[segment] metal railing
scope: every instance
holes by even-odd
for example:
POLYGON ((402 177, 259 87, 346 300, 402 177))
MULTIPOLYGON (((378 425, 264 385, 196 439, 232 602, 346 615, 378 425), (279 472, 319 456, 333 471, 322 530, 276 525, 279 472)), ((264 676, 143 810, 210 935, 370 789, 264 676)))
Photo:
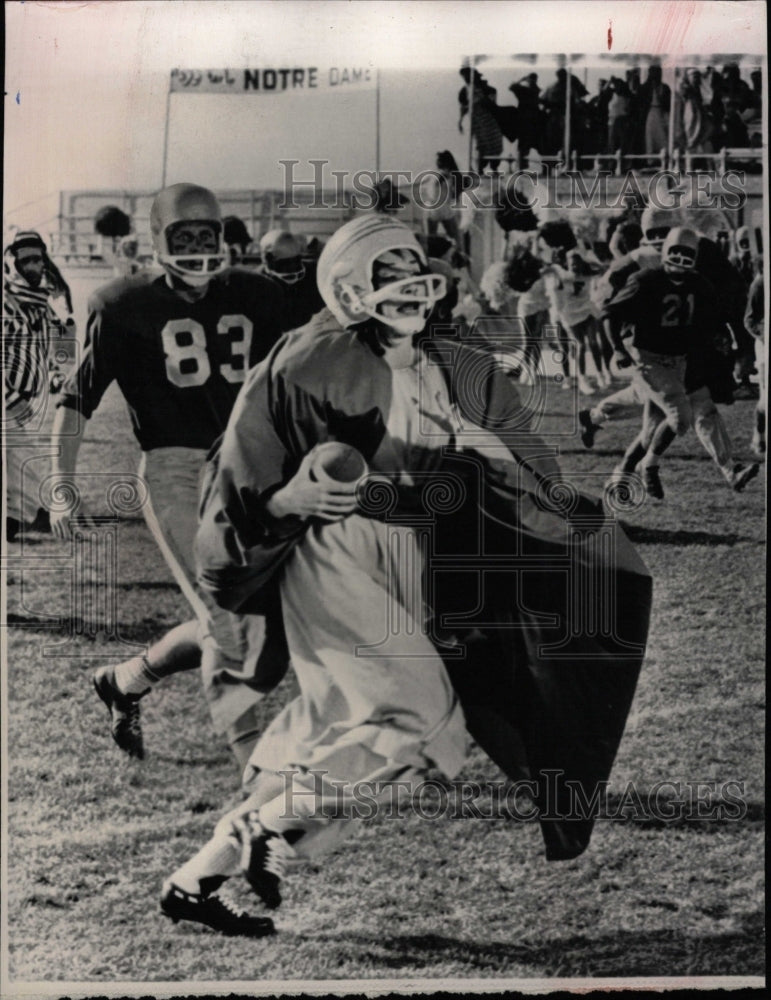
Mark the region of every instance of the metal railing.
MULTIPOLYGON (((111 266, 116 262, 120 239, 102 236, 94 231, 94 217, 101 207, 112 204, 128 214, 137 239, 139 259, 145 261, 152 259, 149 219, 151 205, 156 193, 146 191, 83 190, 61 192, 58 229, 46 233, 52 254, 69 266, 111 266)), ((235 190, 216 191, 223 216, 236 215, 243 220, 255 246, 264 233, 277 227, 324 241, 343 223, 367 206, 366 199, 358 200, 349 192, 300 189, 288 196, 281 191, 235 190)), ((413 228, 423 229, 423 214, 410 198, 397 216, 413 228)))
POLYGON ((566 172, 568 162, 571 170, 594 174, 609 165, 613 175, 621 177, 626 170, 670 170, 688 173, 704 171, 703 163, 711 163, 718 175, 724 175, 730 168, 751 166, 762 169, 763 149, 754 148, 724 148, 717 152, 707 153, 675 150, 671 157, 665 148, 656 153, 626 153, 619 149, 613 152, 580 155, 573 149, 567 159, 561 154, 535 158, 531 155, 525 158, 518 155, 500 156, 483 158, 484 162, 495 162, 506 165, 507 170, 495 172, 511 173, 524 169, 524 159, 529 163, 526 169, 556 175, 566 172))

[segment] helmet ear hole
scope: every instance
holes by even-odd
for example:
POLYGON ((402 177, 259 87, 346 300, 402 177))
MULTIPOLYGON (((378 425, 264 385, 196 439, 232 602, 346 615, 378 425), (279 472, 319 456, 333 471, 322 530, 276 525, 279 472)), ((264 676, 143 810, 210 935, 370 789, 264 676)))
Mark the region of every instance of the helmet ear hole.
POLYGON ((339 280, 335 285, 336 294, 341 306, 352 313, 357 313, 362 311, 361 300, 360 296, 352 286, 339 280))

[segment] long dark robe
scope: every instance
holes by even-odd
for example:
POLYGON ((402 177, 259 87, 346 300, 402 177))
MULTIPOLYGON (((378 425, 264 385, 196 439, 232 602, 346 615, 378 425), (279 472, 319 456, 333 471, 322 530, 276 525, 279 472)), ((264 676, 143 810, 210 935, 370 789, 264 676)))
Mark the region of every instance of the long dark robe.
POLYGON ((464 433, 452 446, 426 450, 411 463, 411 482, 391 465, 387 427, 392 387, 392 371, 361 332, 333 329, 290 333, 247 378, 220 446, 210 463, 198 540, 200 580, 225 608, 262 614, 283 562, 307 527, 296 517, 275 520, 265 511, 268 498, 293 475, 304 455, 316 444, 335 439, 356 446, 382 481, 365 494, 364 513, 430 532, 422 584, 433 613, 432 634, 461 701, 470 734, 511 779, 532 779, 548 860, 577 857, 589 843, 595 816, 584 807, 608 778, 619 745, 643 659, 651 605, 651 577, 618 524, 561 479, 549 448, 529 428, 530 419, 516 391, 491 357, 457 341, 431 341, 422 347, 443 372, 451 399, 462 419, 496 434, 511 454, 505 461, 464 446, 464 433))

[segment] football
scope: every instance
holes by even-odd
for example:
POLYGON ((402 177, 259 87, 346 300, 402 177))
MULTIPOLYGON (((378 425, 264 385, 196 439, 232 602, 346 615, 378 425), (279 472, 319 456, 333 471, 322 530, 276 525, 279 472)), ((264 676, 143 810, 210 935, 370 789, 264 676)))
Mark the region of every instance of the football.
POLYGON ((329 485, 336 483, 341 484, 348 484, 356 482, 369 470, 364 458, 358 450, 351 446, 340 442, 332 441, 317 446, 311 468, 311 474, 317 481, 329 485))

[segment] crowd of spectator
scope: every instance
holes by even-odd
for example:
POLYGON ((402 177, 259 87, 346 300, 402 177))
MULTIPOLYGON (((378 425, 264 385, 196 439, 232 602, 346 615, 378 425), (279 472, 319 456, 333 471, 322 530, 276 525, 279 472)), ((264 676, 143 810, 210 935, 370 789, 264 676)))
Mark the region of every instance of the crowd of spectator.
POLYGON ((556 81, 542 89, 537 72, 531 72, 508 86, 517 104, 498 103, 498 93, 479 71, 464 67, 460 72, 465 82, 458 95, 460 110, 459 130, 463 131, 464 117, 471 112, 471 131, 476 144, 478 170, 496 169, 504 155, 504 140, 517 144, 518 165, 526 169, 533 148, 542 156, 557 156, 564 150, 567 106, 570 110, 570 149, 580 157, 601 154, 650 157, 652 166, 669 143, 670 117, 674 110, 673 147, 683 153, 713 153, 725 148, 759 148, 762 143, 762 75, 759 69, 750 72, 751 84, 742 78, 738 63, 728 63, 721 67, 684 67, 676 73, 676 102, 670 86, 663 81, 661 65, 653 63, 643 77, 639 66, 625 70, 623 75, 599 79, 597 92, 591 95, 582 80, 562 67, 556 71, 556 81))

